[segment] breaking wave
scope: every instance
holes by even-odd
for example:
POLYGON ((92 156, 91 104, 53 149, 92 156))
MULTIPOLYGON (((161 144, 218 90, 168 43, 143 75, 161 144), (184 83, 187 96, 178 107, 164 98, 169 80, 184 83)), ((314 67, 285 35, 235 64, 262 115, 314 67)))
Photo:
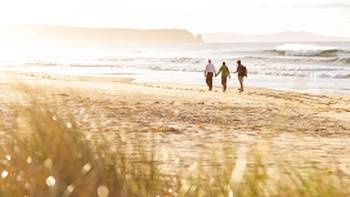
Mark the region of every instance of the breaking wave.
POLYGON ((340 54, 349 54, 350 52, 350 51, 339 49, 335 47, 329 46, 310 45, 304 44, 285 44, 280 46, 279 46, 272 50, 268 50, 265 52, 270 52, 274 54, 274 55, 285 56, 292 56, 311 57, 336 57, 340 54))

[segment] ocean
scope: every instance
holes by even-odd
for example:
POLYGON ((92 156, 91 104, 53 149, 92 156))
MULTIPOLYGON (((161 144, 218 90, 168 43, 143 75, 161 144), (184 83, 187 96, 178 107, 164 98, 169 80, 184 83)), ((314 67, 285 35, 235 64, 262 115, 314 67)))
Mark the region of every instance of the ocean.
MULTIPOLYGON (((235 71, 235 63, 239 58, 248 70, 247 86, 287 90, 323 93, 350 94, 350 42, 318 42, 313 43, 214 43, 192 44, 146 45, 132 45, 85 47, 30 47, 1 46, 0 69, 5 71, 18 70, 25 72, 40 72, 66 75, 97 76, 125 76, 134 78, 138 82, 169 82, 193 84, 201 84, 205 87, 203 71, 208 59, 212 59, 217 70, 225 60, 231 71, 235 71)), ((238 83, 234 76, 229 82, 229 88, 237 89, 238 83)), ((217 77, 215 84, 220 86, 220 81, 217 77)))

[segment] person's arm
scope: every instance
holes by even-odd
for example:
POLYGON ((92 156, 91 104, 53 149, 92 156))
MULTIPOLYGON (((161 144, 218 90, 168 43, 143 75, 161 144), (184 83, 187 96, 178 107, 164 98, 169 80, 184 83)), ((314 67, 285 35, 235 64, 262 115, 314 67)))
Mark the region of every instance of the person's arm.
POLYGON ((207 67, 206 65, 204 72, 204 76, 206 77, 207 73, 207 67))
POLYGON ((238 71, 238 65, 235 72, 232 73, 237 73, 238 71))
POLYGON ((227 70, 229 78, 230 80, 231 77, 229 68, 227 66, 227 70))
MULTIPOLYGON (((218 72, 218 73, 215 74, 215 77, 221 73, 222 72, 222 68, 221 66, 218 72)), ((214 70, 215 72, 215 69, 214 70)))

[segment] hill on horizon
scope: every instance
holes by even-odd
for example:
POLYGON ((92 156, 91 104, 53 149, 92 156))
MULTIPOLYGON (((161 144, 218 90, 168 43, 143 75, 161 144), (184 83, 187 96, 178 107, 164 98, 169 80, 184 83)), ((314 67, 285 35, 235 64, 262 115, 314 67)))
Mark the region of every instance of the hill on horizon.
POLYGON ((63 26, 41 25, 20 25, 16 26, 7 27, 0 28, 0 43, 23 43, 39 45, 105 45, 128 44, 132 44, 185 43, 213 43, 242 42, 313 42, 336 41, 350 41, 350 37, 339 37, 318 35, 310 32, 302 31, 286 31, 278 33, 257 35, 247 35, 235 33, 211 33, 194 35, 189 31, 185 29, 143 29, 121 28, 102 28, 80 27, 63 26))
POLYGON ((328 36, 318 35, 310 32, 302 31, 285 31, 278 33, 271 34, 253 35, 247 35, 235 33, 213 33, 203 34, 203 41, 206 42, 261 42, 313 42, 336 41, 350 41, 350 37, 342 37, 328 36))
POLYGON ((15 26, 3 28, 0 29, 0 40, 9 42, 14 41, 19 42, 43 44, 56 44, 61 45, 68 44, 91 45, 97 45, 104 44, 108 45, 130 43, 201 43, 202 41, 201 35, 194 36, 192 33, 184 29, 154 29, 146 30, 122 28, 99 28, 77 27, 60 26, 40 25, 24 25, 20 26, 15 26))

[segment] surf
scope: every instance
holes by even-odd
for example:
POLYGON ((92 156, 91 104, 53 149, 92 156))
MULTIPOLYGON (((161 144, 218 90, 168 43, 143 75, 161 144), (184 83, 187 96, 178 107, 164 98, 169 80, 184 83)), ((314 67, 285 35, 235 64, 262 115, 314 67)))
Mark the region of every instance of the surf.
POLYGON ((309 44, 285 44, 277 47, 270 51, 271 52, 276 55, 283 56, 291 56, 312 57, 336 57, 340 54, 343 53, 350 53, 350 51, 331 46, 325 46, 309 44))

